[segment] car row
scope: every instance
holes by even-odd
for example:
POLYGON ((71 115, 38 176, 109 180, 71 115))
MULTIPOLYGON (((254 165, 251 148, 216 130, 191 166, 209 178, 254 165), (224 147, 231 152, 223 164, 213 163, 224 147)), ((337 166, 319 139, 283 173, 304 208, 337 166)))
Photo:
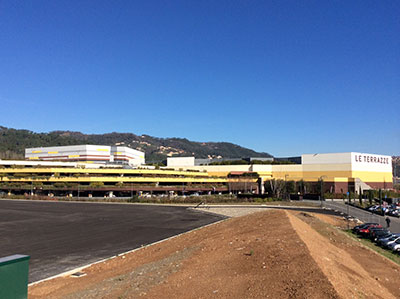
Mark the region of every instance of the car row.
POLYGON ((400 218, 400 206, 396 205, 397 204, 394 204, 390 205, 373 205, 366 208, 367 211, 377 214, 382 215, 386 215, 395 217, 400 218))
POLYGON ((391 244, 393 244, 400 240, 400 233, 395 233, 388 237, 379 239, 377 243, 380 246, 384 248, 390 248, 391 244))
POLYGON ((388 230, 377 223, 364 223, 353 228, 353 233, 354 233, 361 237, 370 239, 372 241, 383 248, 391 250, 395 252, 400 253, 400 233, 393 233, 388 230))

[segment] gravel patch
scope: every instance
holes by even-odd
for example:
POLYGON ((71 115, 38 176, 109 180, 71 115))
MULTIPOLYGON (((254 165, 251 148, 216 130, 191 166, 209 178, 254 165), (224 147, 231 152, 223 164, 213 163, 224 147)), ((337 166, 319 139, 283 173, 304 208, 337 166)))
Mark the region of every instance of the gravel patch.
POLYGON ((221 207, 214 207, 210 206, 212 207, 201 207, 194 209, 197 210, 212 213, 229 217, 238 217, 258 212, 267 210, 264 208, 242 208, 225 207, 227 208, 221 207))

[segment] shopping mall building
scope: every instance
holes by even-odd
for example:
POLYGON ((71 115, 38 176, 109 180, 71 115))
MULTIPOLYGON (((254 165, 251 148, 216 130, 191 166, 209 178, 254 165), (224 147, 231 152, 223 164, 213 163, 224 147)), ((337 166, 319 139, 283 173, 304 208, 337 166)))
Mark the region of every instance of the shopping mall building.
POLYGON ((268 164, 230 165, 211 165, 195 166, 193 157, 181 158, 168 158, 168 167, 191 169, 205 171, 214 176, 227 176, 231 173, 237 173, 255 172, 261 177, 264 182, 273 179, 279 179, 287 181, 303 181, 312 183, 316 183, 323 180, 324 184, 324 191, 334 193, 345 193, 349 191, 357 192, 361 189, 362 191, 372 189, 389 189, 393 188, 392 166, 392 157, 390 156, 352 152, 346 153, 308 154, 301 155, 301 159, 290 159, 301 161, 299 164, 268 164))
MULTIPOLYGON (((293 164, 270 164, 274 161, 249 162, 245 165, 196 165, 194 157, 180 157, 168 158, 168 167, 144 166, 144 153, 127 148, 103 146, 84 145, 78 146, 26 149, 26 161, 18 161, 0 160, 0 193, 15 194, 54 194, 58 196, 101 196, 114 193, 118 196, 128 196, 145 192, 152 194, 182 194, 237 193, 263 193, 264 188, 275 180, 303 182, 311 187, 322 186, 325 192, 336 193, 357 192, 372 189, 393 189, 392 158, 388 156, 358 153, 309 154, 286 159, 293 164)), ((301 192, 315 192, 308 189, 301 192)))

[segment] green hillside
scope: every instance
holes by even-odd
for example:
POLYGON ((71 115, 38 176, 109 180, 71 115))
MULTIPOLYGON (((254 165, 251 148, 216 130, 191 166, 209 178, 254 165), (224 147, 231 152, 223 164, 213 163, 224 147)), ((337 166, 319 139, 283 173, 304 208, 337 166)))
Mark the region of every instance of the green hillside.
POLYGON ((146 135, 139 136, 131 133, 118 133, 116 132, 104 134, 84 134, 79 132, 61 131, 55 131, 48 133, 37 133, 27 130, 20 130, 3 127, 0 126, 0 159, 24 159, 24 149, 29 147, 52 146, 87 144, 114 145, 118 144, 127 146, 142 151, 146 152, 146 161, 158 162, 164 160, 169 156, 194 156, 198 158, 216 157, 231 158, 254 157, 273 157, 267 153, 260 153, 240 146, 235 144, 224 142, 195 142, 182 138, 159 138, 146 135))

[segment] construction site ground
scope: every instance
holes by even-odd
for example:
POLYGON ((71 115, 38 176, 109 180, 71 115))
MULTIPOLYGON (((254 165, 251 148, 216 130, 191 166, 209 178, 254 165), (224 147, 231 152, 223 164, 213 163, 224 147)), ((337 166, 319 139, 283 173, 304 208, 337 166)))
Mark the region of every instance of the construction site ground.
POLYGON ((214 212, 236 217, 225 220, 134 251, 80 270, 84 275, 77 277, 68 275, 29 286, 29 298, 207 298, 400 298, 400 266, 362 245, 359 241, 349 237, 342 229, 347 227, 347 222, 340 217, 307 212, 284 210, 268 210, 242 209, 235 214, 234 210, 221 208, 214 212))

